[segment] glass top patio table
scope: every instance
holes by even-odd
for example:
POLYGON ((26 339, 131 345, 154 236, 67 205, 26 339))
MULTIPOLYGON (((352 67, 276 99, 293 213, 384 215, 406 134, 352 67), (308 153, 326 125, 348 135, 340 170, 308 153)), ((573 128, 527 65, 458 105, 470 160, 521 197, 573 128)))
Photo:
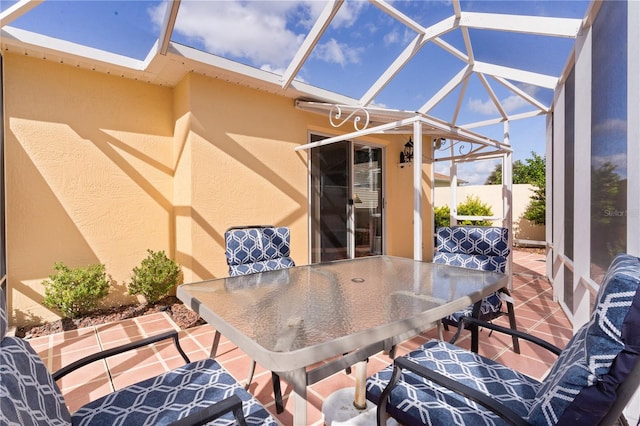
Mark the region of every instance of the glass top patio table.
MULTIPOLYGON (((438 320, 477 301, 507 285, 507 276, 499 273, 474 270, 389 256, 375 256, 300 266, 288 269, 184 284, 178 287, 177 296, 210 324, 266 369, 280 374, 293 385, 295 393, 306 399, 306 386, 324 378, 385 348, 384 343, 409 332, 419 333, 438 320), (325 366, 317 373, 306 371, 305 367, 347 353, 352 353, 343 360, 336 360, 332 368, 325 366)), ((294 419, 297 425, 307 421, 295 418, 306 413, 296 402, 294 419)))

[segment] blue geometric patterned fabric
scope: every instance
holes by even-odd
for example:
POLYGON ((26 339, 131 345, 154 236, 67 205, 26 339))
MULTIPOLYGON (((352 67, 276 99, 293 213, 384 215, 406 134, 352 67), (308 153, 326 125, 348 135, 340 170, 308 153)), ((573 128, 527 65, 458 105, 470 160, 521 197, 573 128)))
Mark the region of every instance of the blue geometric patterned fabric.
POLYGON ((70 425, 70 414, 60 391, 39 355, 32 348, 29 343, 19 338, 6 336, 0 343, 0 425, 70 425))
MULTIPOLYGON (((234 394, 241 399, 246 423, 250 425, 276 425, 275 419, 227 372, 217 362, 210 358, 192 363, 130 386, 105 396, 84 406, 71 416, 60 390, 41 358, 25 340, 15 337, 5 336, 7 325, 6 299, 4 291, 0 291, 0 328, 2 339, 0 343, 0 425, 38 426, 43 425, 51 426, 76 424, 91 425, 110 425, 120 424, 143 425, 162 425, 179 419, 234 394)), ((234 416, 230 413, 209 423, 217 425, 235 425, 234 416)))
POLYGON ((475 255, 498 256, 508 257, 510 251, 508 240, 508 229, 500 227, 466 226, 452 226, 448 227, 440 227, 437 231, 437 252, 459 253, 475 255))
POLYGON ((436 252, 433 262, 438 263, 478 270, 492 271, 504 273, 506 269, 507 262, 507 258, 503 256, 492 256, 444 252, 436 252))
MULTIPOLYGON (((640 258, 628 255, 618 255, 611 264, 597 295, 590 320, 573 336, 552 367, 548 375, 541 383, 488 359, 445 342, 431 341, 406 356, 412 361, 478 390, 504 403, 532 425, 596 425, 606 415, 616 398, 616 390, 640 359, 640 258)), ((461 425, 504 424, 502 420, 479 405, 414 374, 404 371, 396 386, 391 390, 387 411, 402 424, 457 424, 461 425)), ((391 376, 392 365, 367 379, 367 398, 376 404, 391 376)))
POLYGON ((288 227, 249 227, 238 229, 231 229, 225 232, 225 240, 226 248, 225 253, 230 276, 246 275, 252 273, 290 268, 296 265, 290 256, 290 232, 288 227))
POLYGON ((589 321, 576 333, 552 368, 547 379, 536 397, 538 402, 532 409, 530 421, 535 424, 597 424, 606 413, 616 397, 615 391, 619 383, 624 380, 629 372, 629 365, 633 366, 640 356, 640 263, 639 258, 621 253, 614 259, 605 276, 596 298, 594 307, 589 321))
POLYGON ((0 425, 7 425, 11 424, 20 425, 66 425, 70 423, 70 415, 58 386, 53 380, 42 360, 27 342, 19 338, 6 336, 8 325, 8 315, 5 290, 0 289, 0 425))
MULTIPOLYGON (((443 341, 430 340, 420 348, 406 355, 410 360, 473 388, 494 396, 513 410, 525 417, 533 405, 540 383, 525 375, 498 363, 443 341)), ((482 406, 430 381, 408 372, 404 370, 399 381, 390 394, 387 410, 399 423, 409 425, 421 424, 430 425, 501 425, 506 424, 499 416, 482 406)), ((391 365, 367 379, 367 397, 371 402, 378 404, 382 392, 389 381, 393 369, 391 365)))
MULTIPOLYGON (((127 387, 105 396, 84 406, 72 415, 73 425, 107 425, 120 424, 143 425, 159 425, 166 424, 186 416, 191 412, 203 408, 232 395, 238 395, 243 402, 243 412, 248 425, 276 425, 275 419, 228 373, 213 359, 208 358, 201 361, 196 361, 174 370, 127 387)), ((234 425, 235 421, 232 414, 228 413, 210 424, 221 425, 234 425)))
MULTIPOLYGON (((474 269, 505 273, 507 264, 507 258, 510 253, 508 238, 508 229, 498 227, 462 226, 438 227, 436 253, 432 262, 474 269)), ((503 298, 501 291, 486 297, 482 300, 480 318, 491 318, 501 311, 503 298)), ((448 323, 456 325, 463 316, 471 316, 473 306, 471 305, 466 308, 443 318, 448 323)))

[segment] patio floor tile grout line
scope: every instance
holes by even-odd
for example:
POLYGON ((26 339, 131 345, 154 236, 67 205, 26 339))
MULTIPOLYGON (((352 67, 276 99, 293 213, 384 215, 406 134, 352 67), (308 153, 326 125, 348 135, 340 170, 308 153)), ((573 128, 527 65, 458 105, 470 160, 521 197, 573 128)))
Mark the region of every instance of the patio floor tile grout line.
MULTIPOLYGON (((116 390, 113 381, 111 370, 106 359, 100 360, 106 371, 108 382, 109 387, 111 392, 113 392, 116 390)), ((105 349, 99 334, 98 326, 91 326, 95 335, 95 336, 99 350, 99 353, 105 349)))

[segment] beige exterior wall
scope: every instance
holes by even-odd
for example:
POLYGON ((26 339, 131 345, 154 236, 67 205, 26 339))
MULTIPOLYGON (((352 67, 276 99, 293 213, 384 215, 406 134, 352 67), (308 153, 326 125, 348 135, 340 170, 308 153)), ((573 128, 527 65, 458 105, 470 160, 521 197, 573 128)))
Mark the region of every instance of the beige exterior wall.
POLYGON ((5 110, 6 206, 9 299, 17 322, 35 322, 52 318, 52 313, 41 305, 43 289, 40 283, 53 272, 53 262, 62 261, 72 267, 104 262, 113 279, 113 300, 127 299, 123 283, 128 281, 130 271, 146 254, 146 249, 169 250, 171 246, 169 225, 172 218, 172 132, 172 90, 15 55, 4 55, 5 110))
MULTIPOLYGON (((307 153, 294 151, 295 146, 306 143, 310 132, 335 135, 340 132, 330 127, 326 117, 295 109, 293 100, 195 74, 188 75, 174 88, 162 87, 7 53, 4 58, 7 236, 9 303, 15 325, 57 319, 57 313, 41 306, 44 290, 41 284, 53 271, 53 262, 62 261, 70 267, 104 263, 113 285, 107 304, 130 303, 136 300, 125 292, 132 270, 146 255, 146 249, 163 250, 182 265, 185 282, 227 276, 223 235, 228 226, 248 224, 271 224, 291 227, 292 256, 298 264, 308 263, 307 153)), ((386 253, 412 258, 412 171, 397 167, 397 157, 407 137, 392 135, 361 139, 386 147, 386 253)), ((424 187, 426 224, 430 221, 429 186, 424 187)), ((426 226, 425 234, 430 241, 430 227, 426 226)), ((425 258, 431 258, 428 246, 425 258)))
POLYGON ((176 187, 184 188, 187 195, 176 193, 177 221, 181 247, 177 254, 178 261, 185 266, 185 280, 190 281, 228 275, 224 253, 224 231, 232 225, 263 224, 285 225, 291 227, 292 257, 300 264, 307 263, 308 234, 307 229, 307 173, 306 154, 294 151, 295 146, 307 142, 307 121, 313 117, 294 109, 292 100, 192 74, 182 84, 188 87, 191 122, 186 146, 177 163, 185 171, 177 177, 176 187))
MULTIPOLYGON (((388 178, 388 188, 394 189, 387 192, 387 210, 391 230, 387 233, 388 254, 409 258, 413 258, 413 170, 414 164, 400 168, 398 164, 399 153, 406 142, 406 136, 390 151, 390 162, 387 168, 388 178)), ((432 219, 431 188, 430 171, 431 166, 424 164, 422 173, 423 179, 422 202, 422 241, 422 260, 431 260, 433 255, 433 246, 428 242, 433 241, 432 219)))
MULTIPOLYGON (((513 235, 515 239, 528 240, 545 242, 545 227, 541 225, 536 225, 524 218, 525 211, 530 202, 530 198, 533 193, 534 186, 526 184, 517 184, 513 186, 513 194, 512 198, 513 206, 513 235)), ((495 216, 501 216, 503 211, 502 185, 470 185, 457 187, 457 200, 458 204, 464 202, 469 195, 478 197, 483 202, 491 206, 492 211, 495 216)), ((435 206, 440 207, 447 205, 451 207, 451 195, 449 187, 437 187, 435 190, 435 206)), ((493 225, 501 226, 500 222, 496 221, 493 225)))

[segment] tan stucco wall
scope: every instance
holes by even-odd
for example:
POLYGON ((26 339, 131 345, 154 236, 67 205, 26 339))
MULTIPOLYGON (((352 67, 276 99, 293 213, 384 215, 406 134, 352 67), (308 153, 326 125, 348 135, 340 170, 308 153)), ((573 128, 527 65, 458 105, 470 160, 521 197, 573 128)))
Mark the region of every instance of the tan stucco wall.
MULTIPOLYGON (((387 237, 388 245, 388 254, 402 257, 413 258, 413 211, 414 207, 413 196, 413 164, 409 166, 399 167, 398 156, 406 141, 405 137, 388 150, 389 163, 387 168, 388 178, 388 186, 387 209, 390 227, 387 237)), ((431 196, 430 165, 422 164, 423 185, 422 196, 422 260, 432 260, 433 246, 428 242, 433 241, 431 196)))
POLYGON ((190 75, 183 82, 190 96, 189 109, 191 116, 191 126, 182 158, 178 159, 178 167, 185 170, 176 178, 176 186, 185 190, 186 194, 176 193, 177 217, 181 248, 177 255, 181 263, 190 267, 185 269, 185 280, 194 280, 226 276, 228 271, 224 255, 224 230, 233 225, 265 224, 282 225, 291 227, 292 258, 299 264, 307 264, 307 176, 306 153, 293 151, 295 146, 306 142, 309 116, 295 109, 291 100, 197 75, 190 75))
MULTIPOLYGON (((146 255, 146 249, 163 250, 182 265, 185 282, 227 275, 222 234, 230 225, 271 224, 291 227, 292 256, 298 265, 309 262, 308 242, 307 151, 295 152, 294 147, 307 142, 309 131, 334 136, 346 130, 331 128, 326 117, 296 109, 293 100, 195 74, 188 75, 174 88, 162 87, 12 54, 4 55, 6 181, 7 189, 7 236, 9 303, 15 325, 57 319, 57 313, 41 305, 44 290, 41 284, 53 271, 53 262, 62 261, 70 267, 104 263, 115 285, 106 304, 135 302, 125 291, 132 270, 146 255)), ((413 257, 411 170, 398 168, 398 155, 407 138, 400 135, 366 136, 362 141, 386 147, 386 252, 392 255, 413 257)), ((425 186, 425 224, 430 220, 429 188, 425 186)), ((429 226, 424 227, 426 242, 431 239, 429 226)), ((430 247, 427 243, 425 259, 430 259, 430 247)))
POLYGON ((4 57, 7 238, 9 297, 17 322, 30 322, 53 318, 53 313, 41 306, 42 280, 53 272, 53 262, 62 261, 72 267, 104 262, 116 285, 112 291, 116 300, 125 300, 123 283, 128 281, 131 269, 146 255, 146 249, 170 250, 171 242, 169 225, 172 215, 172 145, 173 123, 172 90, 21 56, 8 54, 4 57))

